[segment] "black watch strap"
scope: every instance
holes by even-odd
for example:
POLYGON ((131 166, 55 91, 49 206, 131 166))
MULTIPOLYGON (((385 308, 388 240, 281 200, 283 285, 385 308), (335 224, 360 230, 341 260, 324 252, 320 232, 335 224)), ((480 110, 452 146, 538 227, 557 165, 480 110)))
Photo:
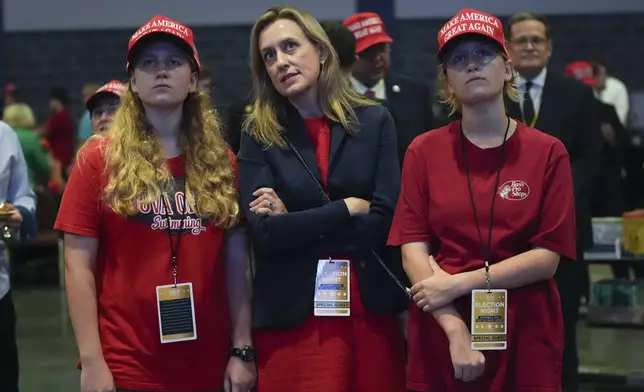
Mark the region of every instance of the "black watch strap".
POLYGON ((231 348, 231 356, 237 357, 238 358, 245 362, 251 362, 255 360, 255 350, 253 346, 242 346, 244 347, 234 348, 236 347, 231 348))

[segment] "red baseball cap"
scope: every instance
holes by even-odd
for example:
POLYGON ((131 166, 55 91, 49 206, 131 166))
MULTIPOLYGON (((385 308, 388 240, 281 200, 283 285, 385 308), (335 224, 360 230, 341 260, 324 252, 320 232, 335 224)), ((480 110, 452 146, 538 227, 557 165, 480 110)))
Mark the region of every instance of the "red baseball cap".
POLYGON ((591 63, 584 61, 577 61, 569 64, 565 69, 565 74, 572 76, 581 81, 591 86, 596 86, 596 80, 591 63))
POLYGON ((472 9, 463 9, 440 29, 438 36, 438 56, 439 58, 445 45, 451 40, 465 34, 474 34, 489 38, 500 45, 506 55, 508 54, 502 22, 498 18, 483 12, 472 9))
POLYGON ((126 69, 129 71, 131 65, 130 62, 134 47, 145 37, 155 34, 164 34, 173 37, 178 38, 179 42, 185 45, 184 49, 186 49, 196 64, 199 71, 201 66, 197 50, 194 41, 194 35, 191 29, 184 25, 178 22, 161 15, 157 15, 150 20, 136 31, 129 40, 126 69))
POLYGON ((124 94, 126 89, 126 85, 120 81, 116 80, 112 80, 98 89, 93 94, 86 102, 86 107, 88 111, 92 112, 96 104, 101 97, 111 95, 115 96, 119 98, 124 94))
POLYGON ((363 51, 376 44, 383 43, 392 43, 393 39, 387 34, 383 21, 378 14, 369 12, 357 13, 346 19, 342 24, 353 33, 356 40, 356 53, 360 53, 363 51))

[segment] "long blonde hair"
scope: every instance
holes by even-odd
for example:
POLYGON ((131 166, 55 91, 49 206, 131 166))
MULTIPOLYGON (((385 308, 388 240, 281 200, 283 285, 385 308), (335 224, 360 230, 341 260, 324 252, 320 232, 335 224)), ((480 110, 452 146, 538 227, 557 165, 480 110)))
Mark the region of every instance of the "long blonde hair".
POLYGON ((278 111, 287 104, 287 100, 276 90, 267 72, 264 61, 259 48, 259 37, 263 30, 271 24, 280 19, 286 19, 297 23, 309 40, 315 45, 322 48, 322 52, 328 55, 321 67, 318 83, 318 99, 321 104, 323 113, 331 120, 342 124, 349 134, 355 134, 359 125, 353 108, 360 106, 376 105, 377 103, 362 96, 354 91, 340 69, 339 64, 339 58, 319 22, 309 13, 288 7, 272 7, 258 19, 251 32, 250 55, 250 64, 254 87, 255 100, 251 110, 244 121, 243 128, 260 143, 267 147, 273 145, 283 148, 287 147, 284 137, 285 129, 278 119, 278 111))
MULTIPOLYGON (((119 108, 115 114, 109 130, 102 136, 94 136, 103 139, 101 145, 105 152, 107 173, 109 178, 104 195, 111 208, 121 216, 137 215, 139 203, 144 204, 155 202, 173 185, 172 178, 161 152, 161 148, 145 118, 144 106, 128 82, 128 87, 121 99, 119 108)), ((189 94, 183 104, 181 146, 185 164, 185 189, 186 201, 199 217, 209 219, 218 227, 227 228, 235 225, 239 212, 234 172, 228 147, 221 132, 220 125, 216 113, 210 106, 208 98, 202 91, 189 94)))
MULTIPOLYGON (((453 93, 449 90, 446 65, 442 63, 437 66, 437 74, 436 83, 440 98, 439 102, 446 105, 450 110, 450 116, 461 110, 461 104, 453 93)), ((503 94, 513 101, 518 103, 521 99, 521 93, 517 88, 517 73, 513 70, 513 75, 510 81, 504 82, 503 94)), ((510 60, 508 55, 503 52, 499 51, 499 53, 504 63, 510 60)))

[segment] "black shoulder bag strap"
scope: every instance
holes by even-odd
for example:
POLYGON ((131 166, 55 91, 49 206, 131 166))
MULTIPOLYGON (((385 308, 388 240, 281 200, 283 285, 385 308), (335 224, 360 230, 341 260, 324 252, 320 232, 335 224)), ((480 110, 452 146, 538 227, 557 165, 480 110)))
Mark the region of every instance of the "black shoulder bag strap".
MULTIPOLYGON (((323 186, 310 169, 298 151, 292 143, 287 139, 287 142, 290 148, 295 154, 300 162, 304 167, 307 171, 317 186, 320 192, 325 198, 329 202, 331 201, 325 190, 323 186)), ((370 251, 373 256, 400 289, 404 292, 407 297, 410 297, 410 289, 404 286, 391 270, 387 267, 385 263, 379 255, 372 249, 370 251)))

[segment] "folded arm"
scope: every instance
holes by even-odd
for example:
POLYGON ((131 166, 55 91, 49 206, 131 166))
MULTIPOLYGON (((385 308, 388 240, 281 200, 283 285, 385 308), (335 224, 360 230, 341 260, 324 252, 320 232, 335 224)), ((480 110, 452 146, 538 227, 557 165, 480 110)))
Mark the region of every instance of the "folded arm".
MULTIPOLYGON (((425 242, 417 242, 404 244, 401 246, 403 261, 403 266, 412 284, 413 285, 433 276, 433 271, 429 263, 429 244, 425 242)), ((432 315, 441 327, 449 340, 462 337, 465 331, 469 331, 467 326, 458 312, 452 304, 449 304, 431 312, 432 315)))
POLYGON ((386 243, 400 189, 401 178, 398 155, 395 125, 389 112, 385 111, 380 124, 380 143, 378 151, 374 152, 377 156, 376 160, 377 164, 374 182, 374 189, 371 201, 370 211, 365 215, 355 216, 328 235, 322 237, 316 246, 323 252, 349 252, 353 251, 375 249, 383 247, 386 243))
MULTIPOLYGON (((490 288, 495 289, 510 289, 522 287, 540 281, 552 278, 557 269, 560 257, 560 255, 552 251, 541 248, 536 248, 501 261, 490 266, 490 288)), ((477 270, 462 273, 455 275, 456 283, 456 297, 468 294, 475 289, 483 289, 487 288, 485 277, 485 267, 477 270)))
POLYGON ((322 206, 302 211, 297 211, 279 215, 258 215, 251 211, 249 205, 254 198, 253 193, 259 188, 274 188, 275 184, 272 173, 262 148, 256 141, 244 134, 238 158, 239 182, 241 206, 251 227, 253 236, 257 245, 266 251, 277 252, 294 249, 299 247, 304 248, 310 246, 324 235, 328 235, 342 224, 348 222, 351 216, 344 200, 335 201, 322 206))

